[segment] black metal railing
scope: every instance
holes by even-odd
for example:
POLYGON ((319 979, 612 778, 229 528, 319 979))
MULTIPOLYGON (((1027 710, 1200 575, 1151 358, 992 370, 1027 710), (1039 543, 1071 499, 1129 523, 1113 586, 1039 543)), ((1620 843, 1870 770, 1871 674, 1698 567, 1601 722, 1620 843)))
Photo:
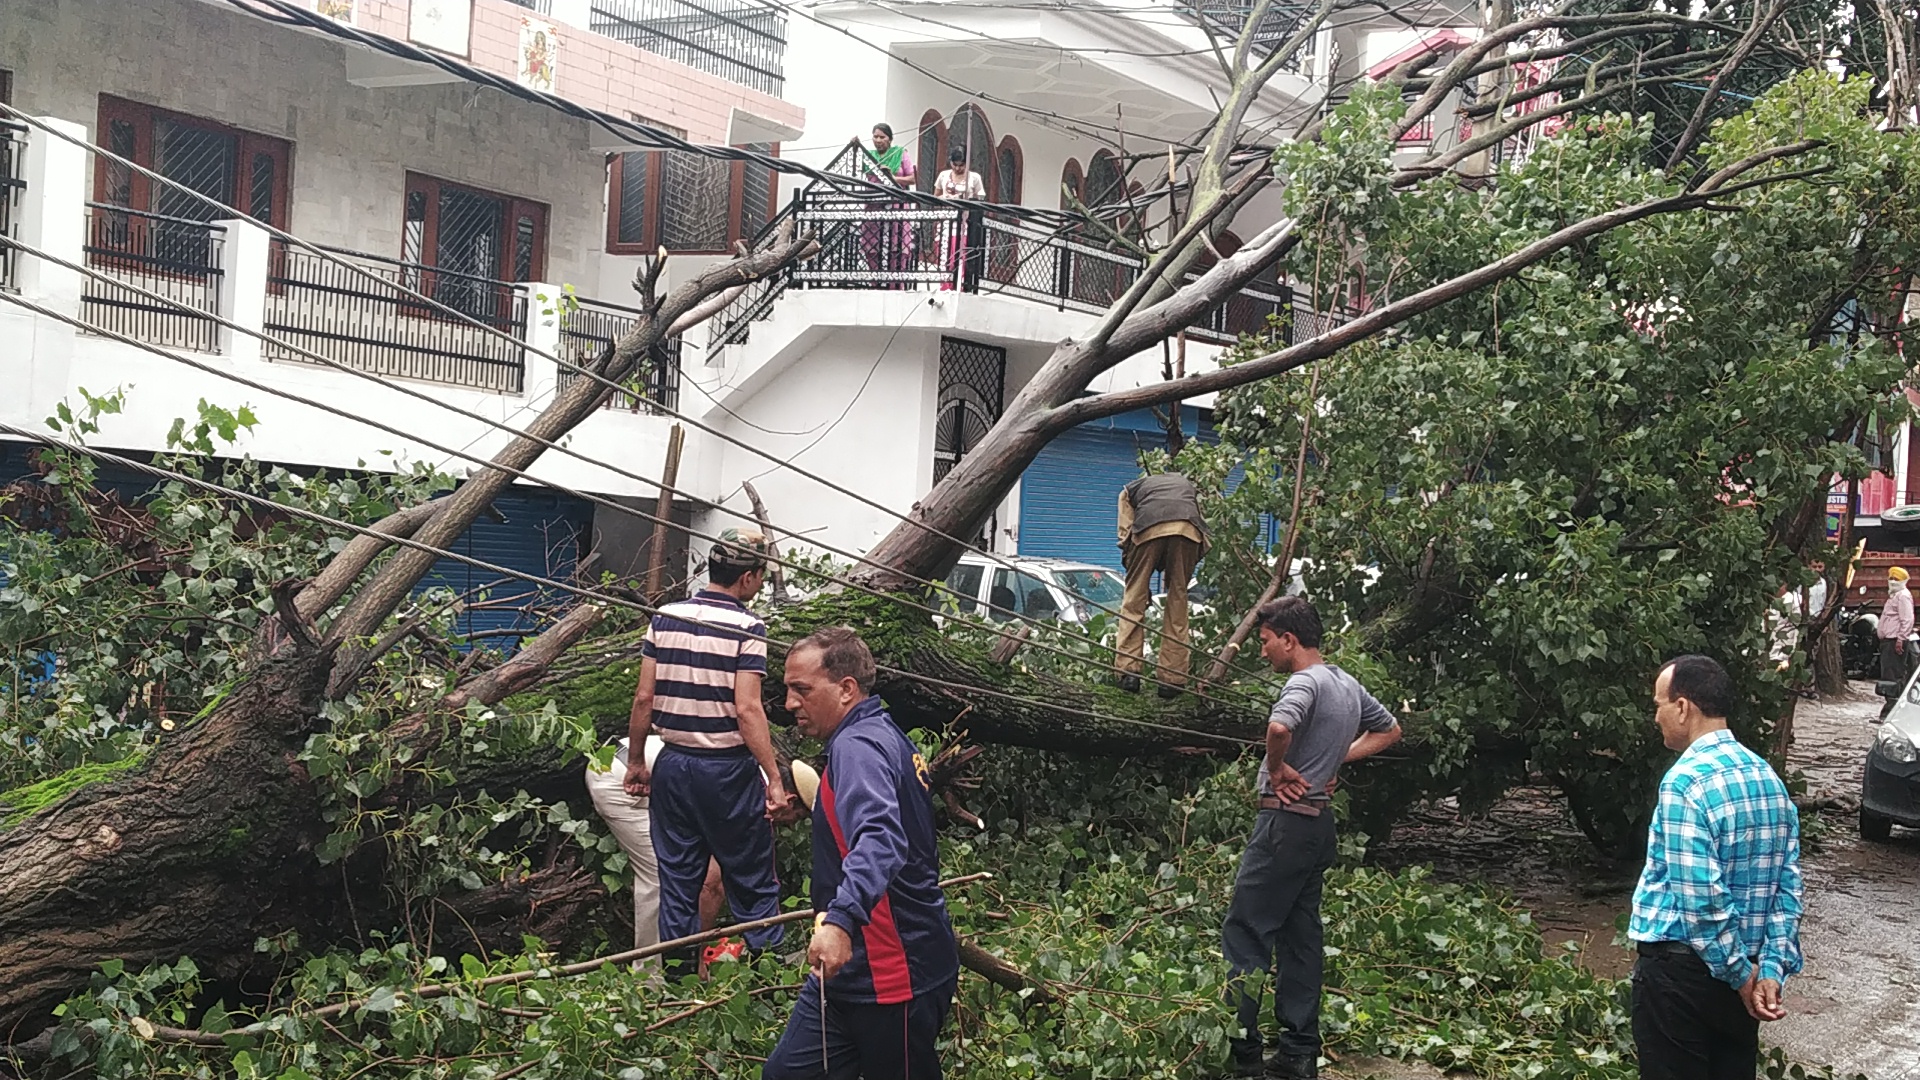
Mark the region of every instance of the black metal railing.
POLYGON ((593 0, 589 21, 590 30, 769 95, 780 96, 784 86, 783 62, 786 45, 786 15, 778 6, 740 0, 593 0))
MULTIPOLYGON (((26 126, 20 122, 0 120, 0 236, 18 241, 18 226, 26 185, 24 170, 26 151, 26 126)), ((7 245, 0 245, 0 290, 17 288, 17 249, 7 245)))
MULTIPOLYGON (((296 347, 359 370, 489 391, 519 394, 524 386, 527 297, 523 286, 357 252, 327 248, 328 253, 373 274, 376 281, 315 253, 275 242, 270 259, 264 330, 296 347), (401 286, 432 298, 482 324, 478 326, 400 293, 401 286)), ((309 358, 269 343, 264 350, 268 360, 302 361, 309 358)))
MULTIPOLYGON (((818 239, 819 253, 786 271, 756 281, 715 317, 709 340, 709 364, 725 346, 747 342, 753 324, 769 316, 776 301, 790 288, 901 290, 954 290, 1015 296, 1067 310, 1098 314, 1122 298, 1144 270, 1146 261, 1131 252, 1113 250, 1076 235, 1045 229, 1008 215, 936 208, 876 194, 850 193, 817 180, 799 193, 752 241, 757 249, 776 232, 789 227, 818 239)), ((1273 282, 1255 282, 1244 287, 1187 330, 1197 340, 1228 344, 1246 335, 1275 333, 1272 316, 1291 324, 1292 290, 1273 282)), ((863 166, 857 143, 850 143, 825 171, 845 175, 857 175, 863 166)))
POLYGON ((110 281, 86 277, 82 299, 82 319, 92 326, 160 346, 218 352, 219 328, 212 318, 219 316, 225 232, 221 225, 89 201, 87 240, 84 248, 87 264, 109 276, 165 298, 158 301, 110 281))
MULTIPOLYGON (((642 315, 638 310, 597 301, 577 299, 562 311, 558 356, 569 364, 585 367, 602 358, 642 315)), ((633 376, 623 382, 630 392, 610 393, 601 407, 656 414, 678 407, 682 338, 676 335, 654 345, 633 376)), ((562 390, 582 375, 563 368, 558 375, 558 387, 562 390)))

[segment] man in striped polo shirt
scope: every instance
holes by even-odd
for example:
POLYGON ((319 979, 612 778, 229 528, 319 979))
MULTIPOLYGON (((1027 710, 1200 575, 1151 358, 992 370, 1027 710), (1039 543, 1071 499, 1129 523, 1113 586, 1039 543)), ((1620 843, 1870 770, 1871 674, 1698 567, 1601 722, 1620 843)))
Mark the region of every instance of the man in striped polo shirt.
MULTIPOLYGON (((780 781, 761 694, 767 655, 764 624, 745 607, 765 583, 766 541, 760 534, 728 530, 708 555, 710 586, 689 600, 666 605, 653 618, 643 644, 641 670, 630 717, 629 746, 644 746, 649 733, 657 733, 666 744, 652 767, 629 760, 625 786, 630 794, 650 797, 651 835, 659 869, 659 937, 663 942, 699 932, 699 896, 710 857, 718 861, 735 921, 754 921, 778 915, 779 888, 774 861, 773 820, 792 814, 792 799, 780 781)), ((772 927, 746 934, 748 947, 757 951, 778 944, 782 928, 772 927)), ((694 950, 668 960, 691 961, 694 950)))

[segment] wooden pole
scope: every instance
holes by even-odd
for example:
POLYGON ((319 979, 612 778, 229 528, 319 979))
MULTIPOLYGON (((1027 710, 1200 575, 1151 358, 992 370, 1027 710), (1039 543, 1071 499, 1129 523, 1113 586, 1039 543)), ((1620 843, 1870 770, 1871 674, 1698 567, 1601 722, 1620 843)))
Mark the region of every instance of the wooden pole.
POLYGON ((649 561, 643 590, 650 603, 658 603, 662 598, 668 523, 671 513, 671 488, 677 487, 678 474, 684 443, 684 430, 678 422, 671 428, 662 477, 663 486, 657 499, 654 513, 655 521, 649 545, 649 561))
POLYGON ((751 481, 743 481, 741 487, 749 500, 756 519, 766 540, 769 563, 769 581, 771 585, 773 602, 777 605, 784 605, 790 600, 785 581, 783 565, 777 561, 779 553, 766 507, 751 481))

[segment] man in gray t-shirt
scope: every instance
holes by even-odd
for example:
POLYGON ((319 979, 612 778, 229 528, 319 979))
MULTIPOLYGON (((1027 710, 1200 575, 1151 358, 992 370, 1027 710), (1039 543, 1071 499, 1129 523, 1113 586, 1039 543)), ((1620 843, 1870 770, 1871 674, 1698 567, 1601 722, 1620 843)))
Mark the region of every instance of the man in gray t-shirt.
POLYGON ((1229 972, 1228 1001, 1237 1007, 1243 1033, 1232 1041, 1233 1075, 1305 1080, 1316 1077, 1320 1043, 1318 1024, 1324 937, 1319 911, 1325 871, 1333 864, 1336 850, 1334 819, 1327 805, 1340 765, 1375 754, 1398 741, 1402 733, 1394 717, 1351 676, 1321 659, 1322 625, 1316 610, 1301 597, 1284 597, 1263 605, 1258 614, 1262 653, 1275 670, 1291 674, 1270 716, 1260 783, 1260 811, 1240 865, 1222 937, 1229 972), (1261 975, 1274 973, 1274 1011, 1280 1030, 1279 1052, 1263 1063, 1260 1037, 1261 975))

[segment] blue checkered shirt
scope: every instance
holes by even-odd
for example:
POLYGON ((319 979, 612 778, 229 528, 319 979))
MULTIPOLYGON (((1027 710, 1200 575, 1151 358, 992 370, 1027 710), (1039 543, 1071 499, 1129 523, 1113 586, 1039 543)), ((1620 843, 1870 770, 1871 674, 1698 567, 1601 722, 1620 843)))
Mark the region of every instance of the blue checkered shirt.
POLYGON ((1783 981, 1803 967, 1797 931, 1802 911, 1798 813, 1783 783, 1764 760, 1740 744, 1729 731, 1720 730, 1698 738, 1663 777, 1650 833, 1646 864, 1635 891, 1628 936, 1637 942, 1678 941, 1688 943, 1717 978, 1737 988, 1753 973, 1757 957, 1759 978, 1783 981))

